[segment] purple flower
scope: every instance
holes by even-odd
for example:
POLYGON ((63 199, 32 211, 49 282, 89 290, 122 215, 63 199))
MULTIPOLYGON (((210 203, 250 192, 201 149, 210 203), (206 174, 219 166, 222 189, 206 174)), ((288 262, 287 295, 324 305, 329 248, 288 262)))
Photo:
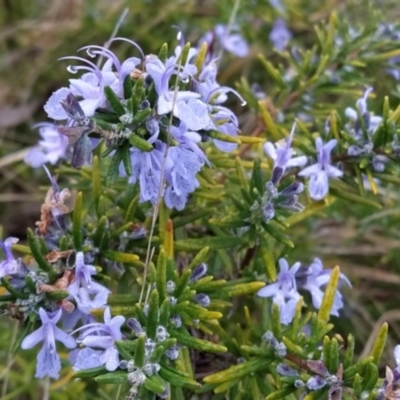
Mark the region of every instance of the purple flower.
POLYGON ((87 118, 93 116, 96 109, 107 105, 107 100, 104 93, 104 87, 109 85, 116 94, 121 96, 123 82, 122 81, 134 66, 140 63, 140 59, 128 59, 125 65, 121 65, 116 57, 108 50, 99 51, 97 46, 88 46, 88 54, 91 56, 99 55, 106 56, 108 59, 101 70, 93 63, 81 57, 70 56, 61 59, 70 59, 77 60, 85 64, 80 66, 70 66, 67 68, 69 72, 76 73, 81 70, 90 72, 85 73, 78 79, 70 79, 70 86, 61 88, 51 95, 44 108, 49 117, 55 120, 65 120, 69 117, 61 104, 71 92, 75 96, 81 98, 79 104, 87 118), (111 69, 114 64, 121 76, 117 77, 116 73, 111 69))
POLYGON ((102 285, 92 280, 92 275, 96 275, 96 269, 94 266, 85 264, 83 252, 76 252, 75 273, 75 280, 69 285, 67 289, 70 294, 70 297, 76 301, 78 309, 85 314, 89 314, 91 310, 104 307, 106 305, 108 296, 111 292, 102 285))
POLYGON ((82 350, 76 355, 76 363, 73 365, 75 370, 85 369, 94 367, 104 365, 108 371, 113 371, 117 369, 119 364, 119 354, 117 349, 115 346, 115 341, 122 339, 121 327, 125 320, 124 316, 116 316, 111 318, 110 308, 108 306, 104 312, 104 323, 95 323, 84 326, 78 330, 84 329, 84 331, 77 340, 80 343, 87 348, 82 350))
POLYGON ((204 164, 204 161, 200 158, 192 151, 182 146, 174 146, 169 148, 168 153, 168 159, 166 165, 166 177, 169 185, 165 193, 165 200, 167 207, 172 208, 174 207, 179 210, 183 209, 187 199, 188 194, 193 192, 196 188, 200 186, 196 176, 204 164))
POLYGON ((266 142, 264 145, 264 150, 265 154, 271 158, 274 162, 274 166, 271 180, 274 185, 277 184, 285 172, 287 168, 294 167, 300 167, 305 165, 308 159, 304 156, 293 157, 294 153, 293 149, 291 147, 295 130, 296 124, 294 123, 288 139, 284 142, 281 141, 276 143, 275 145, 270 142, 266 142))
MULTIPOLYGON (((382 121, 382 117, 378 116, 371 115, 368 110, 367 101, 369 95, 373 90, 372 86, 371 88, 366 89, 362 97, 356 101, 356 107, 359 111, 364 121, 366 129, 369 134, 373 134, 378 128, 382 121)), ((356 139, 363 139, 363 135, 360 131, 360 123, 358 113, 355 109, 348 107, 345 111, 345 115, 354 122, 354 131, 353 133, 356 139)))
MULTIPOLYGON (((129 178, 129 183, 135 184, 134 183, 139 182, 140 188, 140 202, 150 201, 153 205, 157 203, 161 182, 161 172, 163 164, 163 160, 166 149, 166 144, 157 139, 154 143, 154 149, 149 152, 144 152, 134 147, 130 148, 132 164, 132 174, 129 178)), ((127 176, 121 164, 120 171, 120 176, 127 176)), ((161 193, 163 196, 163 191, 161 193)))
POLYGON ((396 81, 400 80, 400 69, 399 64, 400 60, 400 56, 397 56, 390 59, 389 58, 389 63, 392 67, 388 69, 387 68, 387 73, 392 76, 396 81))
POLYGON ((292 37, 291 31, 287 28, 286 23, 282 18, 278 18, 275 22, 269 36, 269 39, 272 43, 275 49, 280 51, 284 51, 288 43, 292 37))
POLYGON ((287 261, 282 257, 279 261, 280 271, 278 275, 277 281, 264 287, 257 292, 258 296, 263 297, 273 297, 273 303, 278 305, 280 310, 280 319, 282 324, 289 324, 292 320, 294 316, 297 303, 300 298, 300 294, 297 291, 297 287, 295 277, 296 272, 298 271, 301 265, 300 262, 296 262, 290 269, 287 261))
POLYGON ((237 33, 231 33, 228 29, 228 27, 222 24, 216 24, 214 31, 220 42, 222 48, 229 52, 230 52, 238 57, 246 57, 249 52, 249 46, 246 40, 242 36, 241 34, 237 33))
MULTIPOLYGON (((226 25, 221 24, 217 24, 213 30, 206 33, 199 41, 199 45, 206 41, 209 49, 214 47, 214 42, 215 38, 217 38, 221 47, 225 50, 239 57, 246 57, 249 52, 249 46, 247 42, 240 33, 231 33, 226 25)), ((233 31, 237 30, 234 26, 233 31)), ((216 54, 215 50, 211 53, 216 54)))
POLYGON ((61 317, 62 312, 61 308, 54 316, 50 316, 43 308, 39 308, 39 313, 42 324, 43 325, 30 334, 22 341, 21 346, 22 349, 30 349, 40 342, 44 343, 37 357, 37 364, 35 377, 40 378, 47 376, 54 378, 58 378, 61 367, 61 362, 56 350, 56 340, 64 344, 65 347, 71 349, 76 347, 76 343, 74 338, 60 329, 56 325, 61 317))
POLYGON ((332 149, 338 144, 336 139, 331 140, 327 143, 325 145, 320 137, 315 140, 316 147, 318 154, 318 162, 300 171, 298 175, 308 177, 310 178, 309 187, 309 192, 312 199, 317 200, 322 200, 328 192, 329 188, 329 178, 337 178, 342 176, 343 172, 330 164, 330 156, 332 149))
POLYGON ((25 162, 34 168, 39 167, 48 162, 54 165, 61 159, 65 159, 68 158, 68 138, 65 136, 59 133, 56 125, 49 123, 35 125, 39 128, 39 133, 42 139, 38 142, 38 146, 34 147, 29 151, 24 160, 25 162))
MULTIPOLYGON (((315 258, 312 264, 306 269, 302 267, 298 272, 296 279, 298 288, 306 290, 310 292, 313 304, 316 309, 320 309, 324 294, 322 289, 325 288, 329 281, 332 271, 331 269, 324 269, 322 262, 319 258, 315 258)), ((331 314, 335 316, 339 316, 339 311, 343 306, 343 298, 338 289, 335 295, 333 306, 332 305, 331 314)), ((352 287, 351 283, 345 275, 340 273, 339 287, 346 283, 350 287, 352 287)))
POLYGON ((6 259, 0 262, 0 278, 1 278, 7 275, 11 275, 16 274, 19 270, 19 264, 17 260, 15 260, 13 255, 11 251, 12 246, 17 243, 19 239, 12 237, 8 237, 4 242, 0 241, 0 246, 3 251, 5 258, 6 259))

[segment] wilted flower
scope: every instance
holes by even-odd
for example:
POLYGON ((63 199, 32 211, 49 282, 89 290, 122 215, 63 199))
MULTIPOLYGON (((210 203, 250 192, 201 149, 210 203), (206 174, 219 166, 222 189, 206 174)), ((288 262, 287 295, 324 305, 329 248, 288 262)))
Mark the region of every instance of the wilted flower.
POLYGON ((21 344, 21 349, 30 349, 40 342, 44 342, 42 348, 38 354, 37 358, 36 375, 37 378, 43 378, 47 376, 58 379, 61 366, 60 358, 56 350, 55 340, 60 341, 65 346, 70 349, 76 347, 75 339, 56 326, 62 315, 62 310, 60 309, 55 315, 51 316, 41 307, 39 310, 39 315, 41 320, 42 326, 24 338, 21 344))
POLYGON ((329 178, 337 178, 342 176, 343 172, 337 168, 331 165, 331 152, 337 143, 337 139, 331 139, 328 143, 324 144, 321 138, 318 137, 315 141, 316 147, 318 154, 318 162, 300 171, 298 175, 310 178, 309 185, 309 192, 312 199, 317 200, 322 200, 328 192, 329 188, 329 178))

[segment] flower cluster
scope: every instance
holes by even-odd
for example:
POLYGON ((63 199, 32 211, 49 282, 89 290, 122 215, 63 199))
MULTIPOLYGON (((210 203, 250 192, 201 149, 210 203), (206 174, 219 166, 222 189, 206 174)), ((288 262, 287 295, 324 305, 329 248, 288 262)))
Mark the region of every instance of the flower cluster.
POLYGON ((295 154, 292 145, 296 123, 294 124, 287 140, 278 142, 274 144, 267 142, 264 145, 264 151, 267 156, 271 158, 274 162, 271 178, 266 185, 266 190, 263 196, 262 202, 263 216, 266 222, 274 218, 276 208, 286 209, 295 212, 303 211, 303 207, 298 200, 298 196, 304 189, 304 185, 296 181, 292 182, 281 190, 277 188, 287 169, 294 167, 304 166, 308 159, 304 156, 293 157, 295 154))
MULTIPOLYGON (((222 105, 226 101, 228 92, 234 92, 245 103, 239 94, 233 89, 220 86, 217 81, 217 66, 214 59, 204 60, 205 54, 184 45, 182 38, 181 44, 176 47, 173 56, 167 57, 163 50, 158 57, 152 54, 145 56, 139 48, 142 58, 131 57, 122 62, 107 48, 93 45, 82 48, 91 58, 104 57, 106 61, 101 69, 95 63, 81 57, 71 56, 62 59, 77 60, 81 65, 67 67, 70 73, 85 72, 79 79, 70 79, 70 86, 61 88, 52 94, 44 108, 50 118, 64 124, 58 126, 47 124, 39 128, 43 139, 28 155, 26 161, 33 166, 39 166, 46 162, 54 163, 68 155, 68 140, 73 144, 72 165, 77 167, 91 163, 91 150, 97 143, 89 140, 89 136, 105 139, 108 148, 105 152, 113 154, 121 176, 128 176, 130 183, 140 183, 140 200, 155 204, 161 194, 169 208, 183 209, 190 195, 199 185, 196 175, 208 161, 200 146, 201 142, 211 139, 219 150, 229 152, 236 148, 238 144, 229 142, 229 137, 236 137, 239 131, 237 118, 232 111, 222 105)), ((245 43, 236 35, 226 36, 219 27, 216 31, 226 47, 238 50, 238 40, 245 54, 245 43)))
MULTIPOLYGON (((328 269, 324 269, 321 260, 317 258, 308 266, 302 266, 300 262, 296 262, 291 268, 286 259, 282 258, 278 260, 280 269, 276 282, 269 284, 258 291, 258 296, 268 298, 272 298, 273 303, 279 307, 281 323, 287 325, 292 321, 295 314, 297 304, 301 297, 299 290, 304 290, 310 293, 314 307, 318 310, 321 306, 324 293, 323 290, 328 283, 332 270, 328 269)), ((338 290, 335 294, 334 302, 331 311, 331 315, 339 316, 339 311, 343 306, 343 299, 341 294, 338 290)), ((351 287, 349 280, 341 272, 340 277, 340 286, 346 284, 351 287)))

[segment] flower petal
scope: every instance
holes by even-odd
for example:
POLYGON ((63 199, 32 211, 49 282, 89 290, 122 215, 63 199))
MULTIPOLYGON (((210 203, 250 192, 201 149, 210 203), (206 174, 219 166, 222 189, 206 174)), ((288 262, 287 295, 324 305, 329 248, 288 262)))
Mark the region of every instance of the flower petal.
POLYGON ((329 188, 328 177, 325 171, 321 170, 318 174, 312 175, 309 182, 309 192, 312 199, 317 200, 321 200, 325 197, 328 192, 329 188))
POLYGON ((257 293, 258 296, 261 297, 272 297, 276 295, 279 290, 280 284, 277 282, 270 284, 260 289, 257 293))
POLYGON ((70 349, 72 349, 76 347, 76 342, 74 338, 70 335, 59 328, 55 326, 53 328, 54 332, 54 336, 56 340, 60 342, 66 347, 70 349))
POLYGON ((43 331, 44 329, 42 325, 41 327, 25 337, 21 344, 21 348, 24 349, 29 349, 33 347, 44 339, 44 333, 43 331))

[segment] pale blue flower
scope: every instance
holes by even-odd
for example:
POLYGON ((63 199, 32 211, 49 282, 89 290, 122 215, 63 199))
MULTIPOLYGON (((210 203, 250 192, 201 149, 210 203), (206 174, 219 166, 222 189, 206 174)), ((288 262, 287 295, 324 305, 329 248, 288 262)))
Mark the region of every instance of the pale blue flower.
POLYGON ((307 158, 304 156, 300 156, 294 157, 294 151, 291 147, 294 135, 296 124, 294 123, 291 130, 289 137, 286 141, 280 141, 274 144, 270 142, 266 142, 264 145, 264 150, 265 154, 271 158, 274 162, 274 166, 272 175, 271 180, 274 185, 276 185, 284 174, 287 168, 294 167, 299 167, 304 166, 307 162, 307 158))
POLYGON ((190 150, 181 146, 174 146, 169 148, 168 153, 168 161, 166 164, 166 177, 169 185, 165 193, 165 200, 167 207, 172 208, 174 207, 179 210, 183 209, 187 199, 188 194, 193 192, 200 185, 195 175, 200 171, 204 163, 197 155, 190 150))
POLYGON ((78 309, 85 314, 89 314, 91 310, 104 307, 106 305, 108 296, 111 292, 104 286, 92 280, 92 275, 97 274, 96 269, 94 266, 86 264, 84 260, 84 256, 83 252, 76 252, 75 275, 73 282, 69 285, 67 289, 71 297, 76 301, 78 309))
MULTIPOLYGON (((318 310, 321 306, 324 294, 323 290, 328 283, 332 273, 332 269, 324 269, 322 262, 319 258, 315 258, 313 262, 308 268, 300 268, 296 277, 298 288, 306 290, 310 292, 313 305, 318 310)), ((350 287, 352 287, 350 282, 346 276, 342 273, 340 273, 339 286, 335 294, 334 301, 331 311, 331 314, 335 316, 339 316, 339 311, 343 306, 343 296, 339 291, 340 287, 345 284, 350 287)))
POLYGON ((49 123, 36 124, 39 129, 39 134, 41 138, 37 145, 30 150, 25 157, 24 161, 34 168, 39 167, 48 162, 54 165, 61 159, 68 159, 68 138, 60 133, 56 125, 49 123))
MULTIPOLYGON (((221 47, 225 50, 237 56, 242 58, 247 56, 249 52, 249 46, 247 42, 240 33, 237 32, 237 27, 232 27, 229 31, 227 26, 223 24, 217 24, 213 30, 206 33, 199 41, 199 46, 205 41, 208 45, 209 49, 215 48, 214 42, 216 38, 217 39, 221 47)), ((215 54, 215 50, 213 53, 215 54)))
POLYGON ((39 315, 41 320, 42 326, 24 338, 21 344, 21 349, 30 349, 40 342, 44 343, 37 357, 36 373, 35 377, 40 378, 47 376, 57 379, 61 368, 61 362, 56 350, 56 340, 60 342, 67 348, 71 349, 76 347, 76 343, 74 338, 60 329, 56 325, 61 317, 62 312, 61 308, 54 316, 50 316, 43 308, 39 308, 39 315))
POLYGON ((328 192, 329 188, 329 178, 338 178, 342 176, 343 172, 337 168, 331 165, 331 152, 337 143, 337 139, 331 139, 328 143, 324 144, 321 138, 318 137, 315 141, 316 147, 318 154, 318 162, 300 171, 298 175, 310 178, 309 185, 309 193, 312 199, 317 200, 322 200, 328 192))
MULTIPOLYGON (((356 101, 356 107, 361 115, 364 121, 365 127, 367 131, 372 136, 378 128, 382 121, 382 117, 373 115, 369 113, 367 104, 367 100, 369 95, 374 89, 370 87, 364 91, 363 96, 356 101)), ((349 107, 345 109, 345 114, 349 119, 353 121, 354 125, 352 132, 354 136, 357 140, 362 140, 364 139, 363 135, 361 131, 361 124, 359 120, 359 115, 356 109, 349 107)))
POLYGON ((14 257, 11 251, 13 245, 17 243, 19 239, 12 237, 8 237, 4 242, 0 241, 0 246, 6 259, 0 262, 0 278, 1 278, 7 275, 11 275, 15 274, 19 272, 19 263, 14 257))
MULTIPOLYGON (((153 205, 157 203, 161 182, 161 173, 166 146, 164 143, 157 139, 154 143, 154 147, 152 151, 148 152, 144 152, 134 147, 130 147, 132 166, 132 174, 129 178, 129 183, 135 184, 134 183, 138 182, 140 186, 140 202, 150 201, 153 205)), ((120 176, 126 176, 126 173, 121 163, 120 170, 120 176)), ((164 193, 162 189, 161 193, 162 197, 164 193)))
POLYGON ((70 79, 70 86, 59 89, 51 95, 44 108, 49 118, 56 120, 65 120, 69 118, 61 104, 67 97, 70 93, 82 99, 78 102, 86 117, 90 117, 94 115, 96 108, 107 106, 107 100, 104 91, 104 86, 110 86, 116 93, 120 92, 120 82, 117 76, 112 70, 113 60, 109 58, 101 70, 93 63, 81 57, 70 56, 61 59, 71 59, 79 61, 87 65, 77 66, 70 66, 67 68, 69 72, 76 73, 81 70, 90 71, 85 73, 78 79, 70 79))
POLYGON ((269 40, 273 43, 274 48, 280 51, 284 51, 284 50, 291 39, 292 35, 291 31, 287 27, 286 22, 282 18, 278 18, 275 22, 269 36, 269 40))
POLYGON ((80 343, 87 348, 82 350, 76 356, 76 363, 73 365, 75 370, 85 369, 103 365, 109 371, 113 371, 117 369, 119 365, 119 354, 117 349, 115 346, 115 341, 122 339, 121 327, 125 321, 124 317, 119 315, 112 318, 111 317, 110 307, 107 307, 104 312, 104 323, 95 323, 84 326, 78 330, 84 330, 84 331, 77 340, 80 343))
POLYGON ((289 324, 294 317, 296 306, 300 298, 300 295, 297 290, 295 275, 301 266, 300 262, 296 262, 290 269, 287 261, 282 257, 279 261, 280 271, 277 278, 277 281, 266 286, 259 290, 257 294, 261 297, 272 297, 273 303, 279 305, 280 315, 280 320, 282 324, 289 324))

